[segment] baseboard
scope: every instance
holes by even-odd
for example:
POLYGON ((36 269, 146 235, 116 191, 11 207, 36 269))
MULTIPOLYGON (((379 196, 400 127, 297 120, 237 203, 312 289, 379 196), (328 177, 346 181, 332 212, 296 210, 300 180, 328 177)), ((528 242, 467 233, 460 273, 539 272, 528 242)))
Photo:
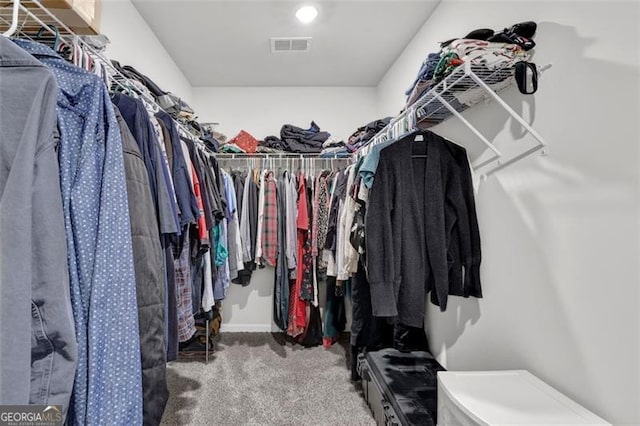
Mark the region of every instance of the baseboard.
POLYGON ((225 324, 223 323, 221 327, 221 332, 272 332, 272 328, 271 324, 225 324))

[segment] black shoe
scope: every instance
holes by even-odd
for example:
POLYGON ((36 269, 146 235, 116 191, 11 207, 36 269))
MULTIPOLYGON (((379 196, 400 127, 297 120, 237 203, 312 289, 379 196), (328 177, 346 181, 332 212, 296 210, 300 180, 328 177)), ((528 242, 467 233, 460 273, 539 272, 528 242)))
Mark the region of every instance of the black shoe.
POLYGON ((358 372, 358 356, 360 352, 358 347, 352 345, 351 348, 350 364, 351 370, 351 381, 352 381, 356 382, 361 380, 361 378, 358 372))
POLYGON ((486 41, 487 40, 495 34, 493 29, 478 29, 471 32, 464 37, 466 39, 470 39, 486 41))
MULTIPOLYGON (((179 352, 184 353, 206 353, 207 347, 205 343, 206 337, 195 334, 188 342, 180 343, 179 348, 179 352)), ((211 351, 212 347, 210 344, 209 351, 211 351)))
POLYGON ((537 28, 537 24, 532 21, 525 21, 527 22, 518 23, 512 26, 509 31, 520 36, 528 39, 532 39, 536 32, 537 28))
POLYGON ((535 33, 537 26, 535 22, 529 21, 517 24, 516 24, 510 28, 505 30, 490 37, 487 41, 492 42, 516 44, 523 48, 526 52, 534 48, 536 44, 531 38, 535 33), (530 35, 528 37, 522 34, 530 35))

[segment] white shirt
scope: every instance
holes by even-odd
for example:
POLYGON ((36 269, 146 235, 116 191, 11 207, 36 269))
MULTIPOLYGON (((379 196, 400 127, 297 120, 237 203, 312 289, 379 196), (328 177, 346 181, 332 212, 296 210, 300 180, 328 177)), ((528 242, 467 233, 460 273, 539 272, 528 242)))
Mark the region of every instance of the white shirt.
POLYGON ((349 278, 353 273, 357 272, 359 259, 360 255, 350 242, 353 223, 357 206, 355 199, 350 196, 350 191, 355 181, 355 167, 353 167, 350 173, 347 186, 347 193, 344 212, 345 218, 343 243, 344 245, 344 254, 345 258, 344 265, 344 274, 349 278))
POLYGON ((209 253, 205 253, 204 258, 205 258, 204 273, 204 287, 202 297, 202 308, 204 312, 209 312, 215 304, 213 292, 212 270, 211 259, 209 253))

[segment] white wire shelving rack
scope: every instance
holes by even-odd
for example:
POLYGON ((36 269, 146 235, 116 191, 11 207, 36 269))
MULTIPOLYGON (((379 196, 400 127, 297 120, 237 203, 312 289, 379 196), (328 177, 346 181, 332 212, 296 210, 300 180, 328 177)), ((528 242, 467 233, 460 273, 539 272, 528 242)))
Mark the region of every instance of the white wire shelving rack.
MULTIPOLYGON (((416 102, 395 118, 365 145, 359 149, 356 155, 365 155, 375 146, 388 140, 398 139, 418 129, 418 123, 424 128, 437 125, 452 117, 457 117, 493 154, 486 160, 481 157, 472 164, 472 168, 486 177, 524 158, 544 149, 547 145, 545 140, 525 119, 506 103, 497 93, 515 85, 515 68, 511 67, 492 70, 485 67, 473 65, 467 62, 458 67, 436 85, 423 94, 416 102), (479 103, 493 101, 502 108, 528 132, 537 143, 533 146, 508 158, 477 128, 462 115, 465 110, 479 103), (487 167, 495 163, 494 167, 487 167)), ((551 66, 550 64, 538 68, 539 76, 551 66)))
POLYGON ((236 166, 251 168, 259 167, 272 169, 283 168, 290 171, 297 170, 308 171, 312 173, 317 170, 328 169, 333 169, 347 165, 353 160, 351 156, 336 155, 332 156, 323 156, 317 153, 298 154, 296 153, 253 153, 249 154, 237 153, 219 153, 214 156, 220 164, 233 167, 236 166))

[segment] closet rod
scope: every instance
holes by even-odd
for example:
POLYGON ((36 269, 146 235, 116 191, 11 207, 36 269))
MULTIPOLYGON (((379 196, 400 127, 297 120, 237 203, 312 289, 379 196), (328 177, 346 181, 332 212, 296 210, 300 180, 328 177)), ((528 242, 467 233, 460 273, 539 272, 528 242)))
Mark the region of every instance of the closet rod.
POLYGON ((214 158, 227 159, 234 159, 243 160, 255 158, 262 159, 295 159, 318 160, 341 160, 350 161, 352 156, 337 155, 323 156, 316 154, 279 153, 254 153, 250 154, 234 153, 216 153, 214 158))

